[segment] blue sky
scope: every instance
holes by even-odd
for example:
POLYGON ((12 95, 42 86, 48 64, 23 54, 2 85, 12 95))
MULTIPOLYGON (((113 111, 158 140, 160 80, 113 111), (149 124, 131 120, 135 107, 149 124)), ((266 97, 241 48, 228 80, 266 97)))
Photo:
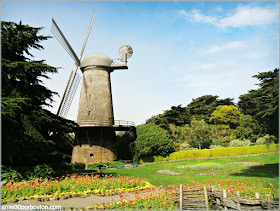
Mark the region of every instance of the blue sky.
MULTIPOLYGON (((275 1, 266 2, 262 1, 216 1, 212 2, 204 1, 164 1, 160 2, 114 1, 31 1, 27 2, 1 1, 1 20, 6 21, 22 22, 35 27, 45 27, 40 33, 44 35, 51 35, 51 18, 54 18, 77 54, 80 52, 93 10, 97 11, 93 27, 83 56, 95 52, 105 53, 112 58, 117 58, 119 47, 126 44, 133 46, 134 53, 128 62, 129 70, 118 70, 113 72, 111 76, 115 120, 130 120, 140 124, 153 115, 159 114, 173 106, 181 104, 185 106, 195 98, 208 94, 217 95, 221 98, 233 98, 236 103, 240 94, 246 94, 248 90, 257 88, 258 81, 251 77, 257 73, 272 70, 279 67, 279 2, 275 1)), ((58 74, 50 75, 51 80, 44 80, 45 85, 62 96, 71 71, 74 67, 74 63, 55 38, 41 43, 46 50, 33 52, 35 59, 45 59, 47 64, 61 68, 58 74)), ((67 117, 76 121, 80 90, 80 85, 67 117)), ((55 96, 53 106, 50 110, 56 113, 61 97, 55 96)))

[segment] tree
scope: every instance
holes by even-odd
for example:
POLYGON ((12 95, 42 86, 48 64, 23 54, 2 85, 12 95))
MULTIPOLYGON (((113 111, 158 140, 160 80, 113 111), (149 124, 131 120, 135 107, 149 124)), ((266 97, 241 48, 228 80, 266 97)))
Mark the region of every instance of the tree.
POLYGON ((256 90, 251 90, 246 94, 240 96, 239 99, 238 105, 242 113, 247 114, 245 115, 250 115, 264 125, 267 129, 269 133, 277 137, 279 132, 279 113, 278 109, 279 99, 279 69, 277 68, 272 71, 263 72, 253 76, 253 77, 258 79, 261 82, 258 84, 260 88, 256 90))
POLYGON ((134 147, 133 152, 135 161, 139 161, 139 159, 156 155, 166 156, 174 151, 174 145, 172 140, 168 132, 162 128, 157 125, 152 123, 149 123, 144 125, 140 125, 136 127, 137 134, 137 138, 134 143, 134 147))
POLYGON ((194 119, 193 119, 191 123, 191 129, 190 139, 191 137, 190 144, 191 146, 200 149, 205 148, 209 148, 209 147, 211 143, 210 134, 210 128, 208 124, 203 120, 198 121, 194 119))
POLYGON ((233 105, 232 98, 228 98, 219 100, 217 96, 208 95, 204 95, 195 99, 193 99, 191 103, 187 105, 187 107, 190 111, 190 113, 191 117, 196 119, 199 120, 203 120, 207 123, 209 123, 209 118, 210 120, 211 115, 218 105, 233 105))
POLYGON ((236 128, 238 126, 240 117, 240 112, 237 107, 232 105, 231 106, 223 105, 225 106, 220 105, 222 106, 218 106, 214 112, 212 114, 210 120, 211 123, 217 124, 221 124, 228 125, 232 128, 236 128))
POLYGON ((265 135, 266 133, 266 132, 265 128, 260 125, 257 120, 253 119, 252 116, 248 115, 241 114, 240 116, 239 125, 233 132, 233 139, 238 139, 242 140, 244 139, 248 139, 252 142, 254 142, 259 138, 265 135))
POLYGON ((39 43, 51 37, 39 35, 39 31, 43 28, 36 28, 24 25, 20 22, 19 24, 11 22, 2 22, 2 56, 1 60, 2 64, 2 97, 1 110, 3 127, 2 130, 2 162, 5 164, 20 164, 25 165, 43 162, 46 162, 47 150, 56 143, 61 142, 67 139, 68 133, 72 131, 72 127, 76 123, 61 118, 42 108, 45 106, 51 106, 52 98, 56 93, 43 86, 41 78, 49 78, 48 74, 57 73, 57 68, 45 64, 45 61, 37 61, 32 59, 33 55, 30 52, 31 49, 43 50, 43 47, 39 43))
POLYGON ((211 130, 211 134, 210 137, 212 141, 213 145, 228 146, 229 143, 232 139, 233 128, 232 130, 229 126, 230 125, 225 125, 219 124, 217 125, 210 125, 211 130))
POLYGON ((160 114, 156 116, 154 116, 147 120, 146 123, 152 123, 156 124, 160 126, 164 129, 168 130, 169 128, 169 124, 173 124, 177 126, 181 126, 185 124, 189 124, 190 122, 190 115, 189 110, 181 106, 183 105, 179 105, 177 106, 172 106, 170 110, 166 110, 163 114, 160 114))

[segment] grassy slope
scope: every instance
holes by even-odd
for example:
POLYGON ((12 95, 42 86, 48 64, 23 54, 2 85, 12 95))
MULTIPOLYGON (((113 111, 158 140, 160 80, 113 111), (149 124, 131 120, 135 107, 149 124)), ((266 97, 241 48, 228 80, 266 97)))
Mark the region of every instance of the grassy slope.
POLYGON ((165 163, 158 163, 152 164, 145 166, 133 168, 108 170, 102 170, 103 173, 107 173, 118 174, 128 176, 135 176, 147 179, 149 181, 154 185, 159 186, 177 185, 185 183, 189 183, 190 180, 205 182, 206 179, 213 180, 221 179, 222 180, 230 179, 243 182, 251 180, 259 180, 270 182, 274 184, 274 186, 278 187, 279 177, 279 154, 274 154, 272 155, 264 155, 248 157, 232 158, 200 159, 187 160, 165 163), (186 169, 176 169, 175 167, 182 165, 191 165, 201 163, 213 163, 226 164, 230 162, 257 162, 265 164, 264 166, 246 167, 242 165, 226 165, 227 169, 215 171, 216 172, 223 172, 244 169, 251 169, 251 171, 240 173, 229 174, 219 175, 196 176, 194 175, 201 172, 191 172, 186 169), (182 175, 175 176, 163 175, 155 172, 162 169, 168 169, 173 171, 182 173, 182 175))

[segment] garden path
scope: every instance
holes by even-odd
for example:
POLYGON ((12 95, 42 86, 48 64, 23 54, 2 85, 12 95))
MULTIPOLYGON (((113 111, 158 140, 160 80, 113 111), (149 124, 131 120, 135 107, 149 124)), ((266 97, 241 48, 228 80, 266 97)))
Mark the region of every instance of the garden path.
POLYGON ((27 206, 31 205, 33 206, 38 205, 42 205, 51 206, 58 205, 62 206, 62 209, 69 210, 70 208, 83 209, 84 209, 89 206, 93 207, 95 205, 99 205, 113 203, 117 202, 122 200, 120 196, 123 195, 125 199, 124 200, 134 199, 136 198, 135 194, 140 195, 138 196, 144 197, 150 195, 154 195, 158 194, 161 190, 157 188, 147 190, 137 191, 130 193, 125 193, 118 195, 108 196, 104 196, 90 195, 86 197, 82 198, 80 197, 70 198, 62 200, 52 200, 44 202, 42 202, 34 200, 26 200, 20 201, 13 203, 8 203, 5 205, 20 205, 27 206))

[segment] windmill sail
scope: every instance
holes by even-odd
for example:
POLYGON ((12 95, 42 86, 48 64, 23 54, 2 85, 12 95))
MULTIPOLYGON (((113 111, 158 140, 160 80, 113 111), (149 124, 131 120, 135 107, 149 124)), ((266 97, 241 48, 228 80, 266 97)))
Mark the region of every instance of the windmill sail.
POLYGON ((67 86, 66 91, 64 94, 63 99, 65 99, 63 103, 64 104, 60 104, 59 111, 58 115, 64 118, 66 118, 72 102, 76 92, 78 86, 81 78, 76 72, 76 71, 73 70, 70 76, 67 86))
POLYGON ((84 42, 80 53, 79 58, 77 56, 73 50, 69 43, 59 28, 54 19, 52 19, 52 31, 55 36, 57 39, 61 44, 69 55, 73 58, 76 64, 76 66, 74 70, 73 70, 71 74, 66 88, 62 99, 58 110, 57 115, 66 118, 76 91, 77 88, 80 80, 80 76, 77 73, 78 66, 80 65, 80 60, 83 54, 84 49, 95 17, 95 12, 93 12, 89 27, 87 32, 86 37, 84 42))
POLYGON ((58 26, 55 21, 56 20, 52 19, 52 32, 57 39, 66 51, 73 59, 76 63, 77 64, 79 65, 80 64, 80 60, 77 56, 69 43, 58 26))

